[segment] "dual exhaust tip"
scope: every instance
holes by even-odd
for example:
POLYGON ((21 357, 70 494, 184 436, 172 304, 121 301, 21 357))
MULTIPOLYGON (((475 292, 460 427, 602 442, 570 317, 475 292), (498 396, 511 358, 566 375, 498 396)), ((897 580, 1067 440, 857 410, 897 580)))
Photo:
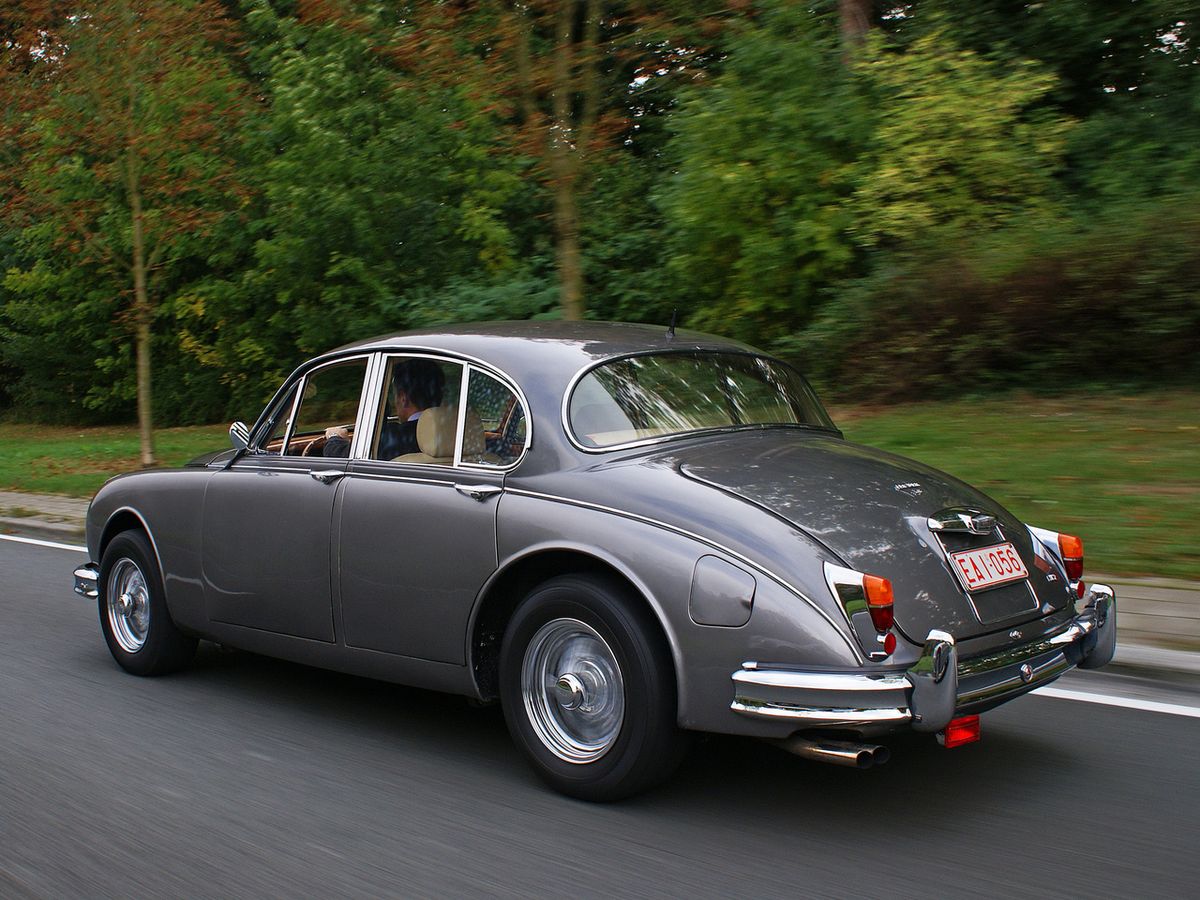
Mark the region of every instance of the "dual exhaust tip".
POLYGON ((866 769, 886 763, 890 757, 890 752, 887 747, 850 741, 822 739, 813 739, 796 735, 777 742, 779 746, 791 753, 801 757, 831 764, 860 769, 866 769))

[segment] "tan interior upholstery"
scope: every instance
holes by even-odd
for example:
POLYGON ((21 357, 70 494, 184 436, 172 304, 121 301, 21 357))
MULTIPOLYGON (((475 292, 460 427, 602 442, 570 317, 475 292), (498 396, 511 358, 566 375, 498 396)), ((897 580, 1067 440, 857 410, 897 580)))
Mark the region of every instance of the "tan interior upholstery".
MULTIPOLYGON (((401 455, 395 458, 396 462, 448 465, 453 463, 458 414, 458 405, 450 405, 429 408, 422 412, 417 422, 416 437, 420 452, 401 455)), ((500 464, 499 457, 487 452, 483 426, 479 415, 468 406, 464 421, 464 445, 462 457, 464 461, 500 464)))

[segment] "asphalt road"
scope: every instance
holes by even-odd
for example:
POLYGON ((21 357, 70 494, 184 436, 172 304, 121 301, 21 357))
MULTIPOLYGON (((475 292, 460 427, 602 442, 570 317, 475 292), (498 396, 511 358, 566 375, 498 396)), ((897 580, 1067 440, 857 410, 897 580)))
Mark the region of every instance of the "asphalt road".
POLYGON ((497 709, 474 709, 461 699, 372 682, 203 646, 196 666, 185 674, 142 680, 119 671, 100 637, 94 605, 70 592, 70 571, 82 554, 0 541, 0 897, 479 896, 895 897, 982 896, 1194 897, 1200 832, 1200 779, 1196 765, 1200 719, 1029 696, 985 716, 982 743, 948 752, 929 741, 895 743, 890 764, 864 773, 804 761, 757 742, 713 737, 699 744, 673 782, 653 794, 612 807, 563 799, 544 788, 513 750, 497 709))

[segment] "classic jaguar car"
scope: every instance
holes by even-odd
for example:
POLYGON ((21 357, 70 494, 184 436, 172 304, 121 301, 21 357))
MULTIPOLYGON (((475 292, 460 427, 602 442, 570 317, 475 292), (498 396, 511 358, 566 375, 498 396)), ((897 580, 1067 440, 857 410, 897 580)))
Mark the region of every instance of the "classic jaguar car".
POLYGON ((136 472, 111 479, 93 499, 86 522, 90 563, 75 571, 75 591, 97 600, 102 631, 115 660, 130 673, 155 676, 186 665, 201 639, 317 666, 500 703, 517 746, 552 787, 597 801, 628 796, 669 776, 693 731, 769 739, 802 756, 860 768, 886 760, 886 737, 909 730, 937 735, 949 747, 979 738, 979 714, 1046 683, 1073 667, 1102 667, 1115 650, 1116 606, 1111 588, 1084 584, 1081 540, 1027 525, 978 490, 927 466, 845 440, 805 380, 794 368, 735 341, 651 326, 526 322, 403 333, 341 347, 297 368, 251 427, 234 423, 231 449, 206 454, 179 469, 136 472))

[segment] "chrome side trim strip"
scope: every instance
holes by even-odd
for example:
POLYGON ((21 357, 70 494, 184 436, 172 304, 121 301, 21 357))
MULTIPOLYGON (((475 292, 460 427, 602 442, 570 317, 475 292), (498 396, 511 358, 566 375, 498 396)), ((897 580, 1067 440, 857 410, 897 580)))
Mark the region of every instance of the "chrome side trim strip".
POLYGON ((367 472, 352 470, 347 473, 348 477, 371 480, 390 481, 447 486, 454 486, 455 482, 451 480, 431 478, 423 478, 418 476, 383 473, 367 472))
POLYGON ((740 553, 713 540, 674 525, 642 515, 594 503, 517 488, 506 485, 505 493, 529 497, 597 511, 647 524, 696 541, 724 553, 761 573, 807 604, 830 625, 841 638, 858 664, 866 662, 856 643, 833 618, 814 601, 782 577, 740 553))

